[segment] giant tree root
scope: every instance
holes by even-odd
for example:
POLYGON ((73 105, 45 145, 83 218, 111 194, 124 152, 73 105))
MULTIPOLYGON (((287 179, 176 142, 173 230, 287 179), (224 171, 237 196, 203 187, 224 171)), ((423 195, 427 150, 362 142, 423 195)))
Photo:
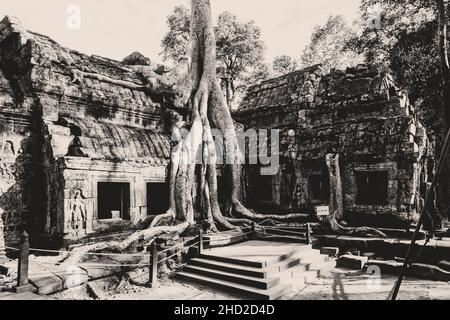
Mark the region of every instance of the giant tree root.
POLYGON ((332 230, 333 231, 339 234, 350 236, 369 237, 378 237, 387 238, 388 236, 384 233, 376 228, 366 227, 346 227, 339 223, 336 218, 335 213, 329 217, 328 221, 332 230))
POLYGON ((72 251, 70 253, 67 259, 63 260, 62 262, 70 264, 79 263, 84 254, 89 253, 103 253, 107 252, 112 253, 123 253, 134 244, 140 242, 148 242, 162 235, 174 233, 180 234, 186 230, 189 226, 189 223, 185 222, 176 226, 165 226, 155 227, 140 231, 136 231, 124 240, 122 241, 110 241, 97 243, 76 248, 72 251))
POLYGON ((234 203, 233 207, 235 212, 239 215, 245 218, 259 222, 263 220, 270 220, 282 222, 290 221, 294 221, 300 219, 304 219, 304 218, 309 216, 310 215, 300 214, 275 215, 273 215, 257 214, 252 212, 244 206, 242 204, 240 201, 234 201, 234 203))

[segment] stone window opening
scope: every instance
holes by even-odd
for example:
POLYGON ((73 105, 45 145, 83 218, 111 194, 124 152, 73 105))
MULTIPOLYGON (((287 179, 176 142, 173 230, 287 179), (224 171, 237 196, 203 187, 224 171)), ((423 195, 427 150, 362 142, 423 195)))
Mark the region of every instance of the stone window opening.
POLYGON ((356 172, 357 195, 356 202, 357 205, 388 205, 388 171, 362 171, 360 172, 356 172))
POLYGON ((130 220, 130 183, 120 183, 98 182, 98 211, 97 216, 98 220, 130 220))
POLYGON ((154 215, 160 215, 166 213, 169 209, 170 204, 169 199, 169 183, 147 183, 147 213, 149 216, 154 215))
POLYGON ((321 203, 324 204, 329 202, 330 196, 330 184, 328 175, 314 175, 309 177, 309 189, 310 199, 311 203, 317 204, 321 203))

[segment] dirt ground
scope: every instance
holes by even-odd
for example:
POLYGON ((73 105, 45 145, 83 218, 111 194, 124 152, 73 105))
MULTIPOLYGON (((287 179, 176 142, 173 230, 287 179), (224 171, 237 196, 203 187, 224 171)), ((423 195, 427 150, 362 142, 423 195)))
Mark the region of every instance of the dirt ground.
MULTIPOLYGON (((194 284, 183 283, 171 280, 164 280, 159 288, 152 289, 141 286, 126 284, 120 285, 120 279, 110 279, 90 283, 89 287, 85 286, 67 291, 54 295, 57 299, 91 300, 95 298, 106 300, 242 300, 244 297, 194 284)), ((373 277, 364 272, 341 269, 337 268, 305 286, 295 288, 292 293, 282 298, 282 300, 387 300, 397 278, 392 276, 373 277)), ((399 296, 399 300, 450 300, 450 283, 413 279, 406 279, 403 283, 399 296)))

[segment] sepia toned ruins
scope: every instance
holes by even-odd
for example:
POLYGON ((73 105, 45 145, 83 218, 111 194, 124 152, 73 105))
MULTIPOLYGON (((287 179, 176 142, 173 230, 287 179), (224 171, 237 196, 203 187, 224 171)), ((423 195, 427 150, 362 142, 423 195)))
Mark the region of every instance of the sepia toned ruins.
MULTIPOLYGON (((111 16, 102 20, 103 11, 92 2, 67 6, 64 27, 59 21, 51 26, 64 29, 66 38, 27 18, 33 7, 20 8, 28 14, 15 18, 14 3, 0 22, 0 300, 155 300, 184 302, 171 310, 175 316, 212 315, 213 309, 188 306, 186 301, 213 300, 442 300, 450 298, 450 160, 450 107, 450 65, 448 57, 450 16, 450 4, 437 0, 432 7, 428 1, 405 1, 404 7, 387 0, 357 0, 352 4, 333 4, 312 16, 309 1, 299 0, 259 5, 266 15, 259 16, 253 5, 240 3, 232 9, 252 19, 244 22, 232 11, 215 12, 215 0, 189 0, 182 4, 166 4, 150 15, 144 3, 109 3, 111 16), (308 45, 302 35, 315 23, 308 45), (349 24, 350 15, 340 13, 344 7, 358 16, 349 24), (155 25, 166 16, 166 34, 155 25), (289 54, 300 47, 305 48, 297 59, 289 54), (66 40, 77 34, 81 43, 66 40), (329 15, 324 25, 319 15, 329 15), (266 43, 277 51, 266 52, 266 43), (154 44, 155 37, 161 39, 160 46, 154 44), (101 51, 92 41, 105 46, 101 51), (383 12, 373 13, 379 4, 383 12), (387 23, 394 25, 385 34, 387 23)), ((240 314, 238 303, 228 311, 240 314)), ((45 19, 54 16, 46 6, 45 19)))
POLYGON ((316 206, 330 204, 330 195, 337 191, 330 189, 330 173, 326 161, 327 154, 338 154, 342 177, 345 218, 350 224, 394 228, 413 222, 415 213, 419 212, 425 194, 427 179, 427 159, 434 156, 427 137, 426 129, 416 116, 413 106, 409 104, 408 96, 397 88, 391 76, 369 66, 361 65, 344 71, 335 70, 326 75, 320 66, 313 67, 261 83, 250 88, 239 110, 234 113, 235 119, 249 128, 276 128, 282 130, 282 165, 276 176, 261 176, 257 167, 248 168, 248 193, 255 196, 249 199, 256 205, 267 202, 273 205, 313 214, 316 206))
MULTIPOLYGON (((168 175, 171 145, 165 114, 174 107, 165 94, 151 91, 143 76, 130 66, 130 61, 120 62, 97 56, 89 56, 63 47, 48 37, 25 30, 17 19, 5 17, 0 24, 1 207, 4 222, 3 231, 6 245, 18 244, 20 230, 25 225, 32 233, 32 242, 50 241, 60 247, 80 242, 92 242, 99 238, 123 237, 140 228, 148 216, 161 214, 168 209, 168 175)), ((370 66, 361 65, 344 71, 334 70, 327 75, 319 65, 253 85, 233 117, 246 128, 279 129, 281 133, 280 170, 273 176, 261 175, 262 165, 245 165, 245 197, 248 207, 264 211, 277 210, 307 214, 314 220, 316 206, 328 205, 336 190, 330 189, 330 174, 326 159, 327 154, 337 154, 342 177, 345 218, 350 224, 390 228, 402 228, 415 219, 423 204, 428 178, 428 161, 433 154, 424 125, 419 121, 406 93, 399 90, 391 77, 370 66)), ((155 65, 154 72, 164 74, 164 67, 155 65)), ((137 63, 152 65, 144 59, 137 63)))
POLYGON ((61 245, 105 233, 123 233, 134 229, 150 214, 157 214, 166 211, 164 200, 167 196, 166 178, 170 155, 170 135, 165 133, 163 118, 164 110, 161 96, 150 96, 142 79, 125 64, 100 57, 86 55, 62 47, 48 37, 25 31, 19 21, 7 17, 0 23, 1 35, 1 124, 2 128, 1 165, 2 206, 4 221, 4 234, 7 245, 17 244, 20 228, 25 224, 33 233, 34 240, 52 240, 61 245))

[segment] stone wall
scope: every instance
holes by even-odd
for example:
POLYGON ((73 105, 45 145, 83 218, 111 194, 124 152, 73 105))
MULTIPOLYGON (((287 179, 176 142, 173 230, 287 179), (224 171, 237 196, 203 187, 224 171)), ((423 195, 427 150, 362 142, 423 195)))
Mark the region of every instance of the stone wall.
POLYGON ((163 94, 151 92, 146 81, 133 67, 117 61, 97 56, 90 56, 63 47, 48 37, 25 30, 17 19, 6 16, 0 23, 0 170, 1 200, 7 244, 13 244, 17 239, 18 231, 23 228, 28 230, 32 241, 53 239, 57 240, 76 241, 89 234, 104 233, 109 229, 132 228, 147 218, 145 186, 146 182, 165 182, 170 156, 170 137, 165 133, 163 120, 165 100, 163 94), (96 186, 99 181, 125 182, 130 183, 130 221, 98 222, 96 216, 96 186), (81 226, 71 221, 74 209, 86 211, 87 220, 81 226))
POLYGON ((29 178, 29 183, 25 183, 24 178, 32 173, 35 165, 34 151, 32 142, 33 122, 33 114, 32 109, 35 102, 34 97, 26 91, 30 84, 25 80, 29 63, 24 57, 27 48, 22 47, 28 40, 25 35, 24 30, 16 19, 10 18, 3 20, 0 24, 0 203, 4 225, 4 237, 8 245, 18 244, 20 228, 24 217, 28 217, 32 198, 28 188, 33 182, 29 178), (18 47, 23 48, 23 55, 18 52, 18 47), (30 173, 24 172, 31 168, 30 173))
POLYGON ((266 129, 278 129, 282 131, 280 156, 282 165, 273 182, 274 197, 274 201, 278 200, 290 190, 290 196, 277 204, 290 206, 292 210, 300 210, 312 212, 315 205, 328 205, 327 200, 315 201, 311 198, 311 177, 328 177, 328 171, 325 161, 326 154, 339 154, 341 171, 343 178, 344 202, 347 219, 359 224, 396 223, 392 217, 404 220, 419 210, 424 195, 420 193, 420 186, 426 182, 424 175, 427 157, 433 156, 429 153, 429 142, 425 128, 417 118, 407 96, 397 88, 391 76, 380 72, 373 67, 361 65, 345 72, 334 70, 329 74, 323 74, 321 66, 316 66, 261 83, 251 88, 239 111, 234 113, 235 119, 247 128, 266 129), (358 205, 356 199, 358 193, 356 179, 357 172, 387 172, 387 202, 383 205, 358 205), (296 133, 291 137, 287 134, 290 130, 296 133))

